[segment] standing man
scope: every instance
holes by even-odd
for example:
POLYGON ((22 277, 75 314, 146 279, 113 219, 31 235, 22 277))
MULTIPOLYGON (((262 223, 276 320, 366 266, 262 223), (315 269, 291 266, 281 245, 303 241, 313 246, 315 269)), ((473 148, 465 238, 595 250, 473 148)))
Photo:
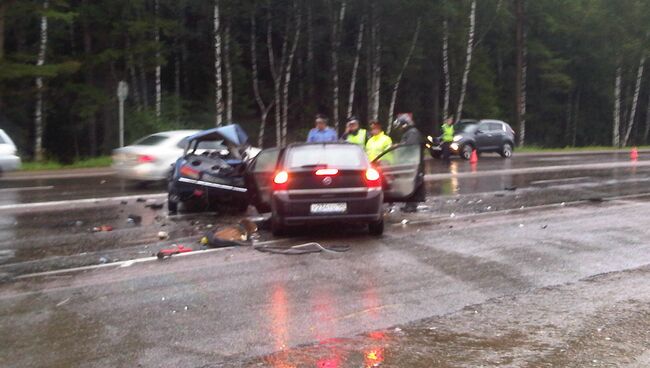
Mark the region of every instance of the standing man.
POLYGON ((454 128, 453 124, 454 124, 453 118, 448 117, 443 124, 441 128, 442 132, 441 140, 442 144, 441 143, 443 162, 449 165, 450 161, 450 146, 453 142, 454 136, 454 128))
POLYGON ((315 128, 311 129, 308 135, 307 142, 310 143, 315 143, 336 142, 338 139, 336 131, 332 128, 328 126, 328 120, 326 116, 318 114, 315 120, 315 128))
POLYGON ((371 136, 366 143, 365 148, 367 155, 370 161, 372 161, 376 158, 382 153, 387 150, 392 146, 392 140, 389 136, 384 133, 382 125, 377 121, 370 121, 370 128, 371 136))
MULTIPOLYGON (((415 125, 413 119, 408 114, 402 114, 393 122, 393 126, 396 131, 403 131, 403 132, 400 144, 409 145, 418 145, 420 148, 420 155, 422 155, 422 147, 424 144, 424 139, 422 135, 415 125)), ((416 180, 416 184, 414 193, 407 201, 401 211, 409 213, 417 211, 418 202, 424 202, 426 198, 426 195, 424 183, 424 168, 423 164, 424 160, 421 157, 416 180)))
POLYGON ((349 143, 360 145, 365 148, 367 142, 370 137, 366 129, 361 129, 358 118, 354 117, 349 117, 346 126, 346 130, 341 139, 349 143))

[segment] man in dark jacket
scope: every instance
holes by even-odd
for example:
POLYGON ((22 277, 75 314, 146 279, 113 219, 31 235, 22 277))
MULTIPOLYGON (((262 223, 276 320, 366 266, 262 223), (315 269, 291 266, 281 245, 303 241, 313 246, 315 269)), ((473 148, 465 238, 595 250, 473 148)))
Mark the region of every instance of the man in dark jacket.
MULTIPOLYGON (((412 118, 408 114, 403 114, 398 117, 393 124, 394 129, 398 132, 403 131, 400 144, 413 145, 418 145, 422 146, 424 144, 424 140, 423 136, 417 128, 412 118)), ((407 201, 405 205, 402 209, 403 212, 417 212, 417 207, 419 202, 424 202, 426 196, 424 182, 424 160, 420 159, 421 163, 418 169, 418 173, 416 179, 416 184, 414 193, 407 201)))

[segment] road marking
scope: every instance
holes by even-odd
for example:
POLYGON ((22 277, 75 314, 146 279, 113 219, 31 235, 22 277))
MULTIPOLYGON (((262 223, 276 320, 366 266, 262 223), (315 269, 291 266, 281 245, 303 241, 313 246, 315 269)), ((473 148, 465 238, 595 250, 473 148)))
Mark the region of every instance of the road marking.
POLYGON ((50 190, 54 188, 54 186, 35 186, 33 187, 22 187, 4 188, 0 189, 0 193, 9 192, 31 191, 48 190, 50 190))
POLYGON ((579 181, 592 178, 584 176, 582 177, 576 177, 560 179, 553 179, 545 180, 531 181, 530 184, 532 185, 549 184, 562 183, 578 181, 579 181))
POLYGON ((27 209, 43 208, 67 205, 94 204, 117 201, 141 199, 157 199, 166 198, 167 194, 165 193, 160 193, 158 194, 135 195, 112 197, 107 197, 93 198, 70 200, 27 203, 0 205, 0 211, 6 210, 27 209))

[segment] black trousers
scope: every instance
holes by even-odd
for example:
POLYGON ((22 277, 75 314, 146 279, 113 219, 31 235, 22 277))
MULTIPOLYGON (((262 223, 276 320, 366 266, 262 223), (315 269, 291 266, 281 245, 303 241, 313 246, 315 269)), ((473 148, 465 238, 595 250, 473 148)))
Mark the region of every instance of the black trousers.
POLYGON ((444 162, 450 162, 450 158, 451 152, 450 146, 451 142, 444 142, 441 144, 442 152, 442 158, 444 162))

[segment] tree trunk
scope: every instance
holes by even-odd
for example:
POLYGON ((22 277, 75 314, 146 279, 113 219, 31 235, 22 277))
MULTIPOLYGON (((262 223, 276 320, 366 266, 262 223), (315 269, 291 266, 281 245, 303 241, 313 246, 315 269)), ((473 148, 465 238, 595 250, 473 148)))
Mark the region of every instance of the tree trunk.
MULTIPOLYGON (((87 117, 88 131, 88 136, 89 152, 90 156, 96 156, 98 147, 97 142, 97 121, 95 112, 94 111, 87 117)), ((86 60, 89 61, 92 53, 92 34, 87 19, 82 19, 83 35, 83 41, 84 55, 86 60)), ((84 77, 85 83, 89 86, 95 86, 93 75, 93 71, 90 62, 84 67, 84 77)), ((87 7, 88 0, 84 0, 83 4, 87 7)))
POLYGON ((525 86, 526 83, 524 79, 525 60, 524 56, 525 52, 524 23, 524 19, 523 0, 515 0, 516 24, 516 50, 515 99, 516 117, 515 125, 519 132, 518 142, 520 147, 524 145, 525 141, 525 123, 524 116, 525 104, 524 100, 525 86))
POLYGON ((339 128, 340 115, 339 100, 339 84, 338 61, 338 51, 340 47, 340 35, 345 15, 346 7, 346 2, 345 0, 341 3, 338 14, 335 13, 332 23, 331 40, 332 44, 331 57, 332 96, 332 119, 334 123, 334 128, 338 134, 339 128))
MULTIPOLYGON (((43 143, 44 127, 45 124, 43 116, 43 91, 44 87, 43 78, 39 76, 36 79, 36 86, 37 90, 35 114, 35 136, 34 155, 36 161, 43 161, 44 157, 43 143)), ((40 30, 40 36, 39 51, 37 61, 37 66, 41 67, 45 65, 45 61, 48 41, 48 19, 46 15, 49 5, 49 0, 44 0, 43 5, 43 14, 41 15, 40 30)))
POLYGON ((269 57, 269 67, 273 81, 274 93, 275 114, 276 134, 276 144, 278 147, 282 146, 283 139, 282 132, 282 124, 283 120, 282 111, 282 96, 281 92, 282 86, 282 76, 284 69, 286 55, 286 51, 288 47, 289 31, 289 21, 287 21, 281 52, 281 56, 279 61, 279 65, 276 66, 275 54, 272 39, 272 26, 271 1, 266 2, 268 6, 267 17, 267 49, 269 57))
MULTIPOLYGON (((142 105, 139 92, 140 88, 137 77, 136 73, 135 62, 133 54, 131 51, 128 51, 127 58, 127 67, 130 78, 131 88, 136 105, 137 110, 140 111, 142 110, 142 105)), ((125 46, 127 50, 131 50, 131 42, 130 38, 127 34, 125 37, 125 46)))
POLYGON ((469 20, 470 24, 468 34, 466 58, 466 62, 461 83, 461 88, 457 111, 456 120, 460 120, 462 117, 463 110, 468 80, 469 75, 471 67, 472 58, 474 46, 475 25, 476 15, 476 0, 472 0, 470 13, 469 20))
POLYGON ((149 96, 148 91, 149 93, 148 87, 147 72, 145 68, 143 59, 142 55, 139 55, 138 62, 138 68, 140 72, 139 75, 140 80, 140 84, 142 91, 142 101, 145 109, 149 109, 149 96))
POLYGON ((292 67, 301 34, 302 26, 302 13, 300 5, 293 4, 296 11, 296 24, 294 32, 294 37, 291 48, 285 68, 285 72, 283 90, 282 113, 282 146, 287 145, 288 119, 289 90, 292 74, 292 67))
POLYGON ((155 79, 155 86, 156 100, 155 111, 157 120, 160 120, 162 111, 162 92, 161 69, 161 58, 160 31, 158 23, 159 11, 160 11, 159 0, 155 0, 154 4, 155 8, 154 10, 155 14, 155 35, 156 51, 155 58, 156 56, 155 79))
POLYGON ((647 145, 650 132, 650 93, 648 93, 648 100, 646 114, 645 126, 644 137, 644 141, 647 145))
POLYGON ((417 44, 421 26, 421 20, 422 19, 418 18, 416 27, 411 43, 408 53, 405 59, 401 69, 399 73, 393 86, 392 94, 389 109, 387 122, 388 126, 387 130, 389 134, 391 131, 392 124, 390 124, 394 116, 394 111, 398 92, 401 81, 404 73, 409 64, 417 44))
POLYGON ((256 23, 255 12, 252 12, 251 17, 251 40, 250 44, 251 60, 252 73, 254 96, 257 104, 260 110, 261 117, 260 118, 260 123, 258 139, 258 147, 264 147, 264 142, 267 119, 269 113, 273 105, 273 101, 267 106, 262 98, 259 86, 259 76, 257 59, 256 36, 256 23))
POLYGON ((351 117, 353 115, 354 107, 355 93, 357 78, 358 70, 360 62, 361 52, 363 44, 363 38, 365 26, 366 19, 367 18, 363 17, 360 23, 358 32, 357 36, 356 45, 355 57, 354 61, 351 75, 349 93, 348 102, 347 117, 351 117))
POLYGON ((372 65, 373 69, 372 82, 373 80, 372 88, 371 112, 370 120, 379 120, 380 91, 381 87, 381 55, 382 49, 380 35, 380 25, 379 14, 373 1, 371 6, 371 10, 373 18, 372 38, 373 38, 374 51, 372 65))
POLYGON ((614 102, 613 125, 612 141, 612 145, 616 147, 620 147, 620 132, 621 110, 621 89, 622 71, 622 67, 619 59, 618 65, 616 71, 616 76, 614 96, 615 101, 614 102))
POLYGON ((443 22, 443 45, 442 50, 443 66, 444 88, 443 114, 442 119, 443 121, 449 118, 450 95, 451 85, 451 81, 449 63, 449 52, 448 48, 449 40, 449 36, 448 21, 445 19, 443 22))
POLYGON ((232 112, 233 108, 233 88, 232 71, 230 51, 230 26, 229 24, 225 27, 224 42, 224 68, 226 80, 226 123, 230 125, 233 121, 233 116, 232 112))
POLYGON ((5 31, 5 22, 6 10, 8 9, 9 3, 10 2, 4 1, 0 1, 0 60, 1 62, 4 58, 4 51, 5 35, 4 37, 5 31))
POLYGON ((575 101, 575 102, 573 110, 573 123, 572 127, 571 146, 574 147, 576 146, 578 126, 579 125, 580 109, 580 101, 581 93, 579 89, 578 90, 576 94, 575 101))
POLYGON ((628 145, 630 136, 635 122, 636 114, 638 106, 638 103, 643 76, 645 63, 646 59, 645 54, 640 61, 639 67, 637 72, 636 83, 629 119, 627 126, 626 132, 624 138, 623 145, 628 145))
POLYGON ((179 54, 175 52, 174 57, 174 87, 175 99, 176 99, 174 108, 175 114, 175 119, 176 123, 180 122, 181 98, 181 63, 179 54))
POLYGON ((221 32, 220 25, 219 4, 219 0, 214 0, 214 40, 215 62, 214 66, 215 74, 215 104, 216 112, 215 125, 220 127, 223 123, 224 108, 223 93, 222 63, 221 46, 221 32))

